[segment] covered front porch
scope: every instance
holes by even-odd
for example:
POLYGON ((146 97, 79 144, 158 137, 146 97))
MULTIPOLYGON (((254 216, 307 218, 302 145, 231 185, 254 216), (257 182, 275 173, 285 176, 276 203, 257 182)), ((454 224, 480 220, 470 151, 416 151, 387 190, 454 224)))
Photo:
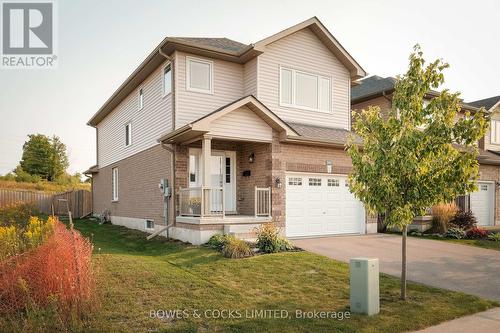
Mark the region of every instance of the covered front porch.
POLYGON ((246 96, 220 108, 162 137, 159 141, 164 144, 171 144, 175 151, 175 186, 174 184, 176 226, 186 228, 220 228, 224 225, 240 225, 270 222, 273 217, 273 196, 281 186, 281 180, 276 174, 281 167, 273 159, 273 143, 289 135, 298 135, 294 130, 252 96, 246 96))
POLYGON ((217 139, 206 135, 198 140, 183 145, 178 148, 177 159, 179 167, 185 165, 186 173, 181 172, 178 167, 178 200, 176 222, 194 224, 243 224, 269 222, 272 218, 272 201, 271 144, 266 142, 236 141, 224 139, 217 139))

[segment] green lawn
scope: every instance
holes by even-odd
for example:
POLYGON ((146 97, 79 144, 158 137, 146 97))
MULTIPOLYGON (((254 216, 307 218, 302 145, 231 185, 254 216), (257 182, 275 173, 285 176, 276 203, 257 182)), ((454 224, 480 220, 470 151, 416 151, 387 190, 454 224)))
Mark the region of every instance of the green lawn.
POLYGON ((447 320, 490 308, 498 304, 461 293, 446 291, 415 284, 409 284, 409 299, 406 303, 399 300, 399 283, 397 279, 381 274, 381 314, 371 317, 356 315, 342 321, 334 319, 294 319, 295 309, 306 310, 347 311, 349 307, 349 278, 347 265, 307 252, 295 252, 265 255, 244 259, 227 259, 211 249, 186 245, 176 242, 170 242, 162 238, 146 241, 144 233, 117 226, 97 224, 88 220, 79 220, 74 224, 83 233, 92 238, 95 245, 95 261, 98 274, 98 292, 102 305, 87 325, 86 331, 99 332, 315 332, 323 331, 350 332, 399 332, 423 328, 447 320), (150 318, 150 310, 172 310, 176 309, 203 312, 210 309, 246 310, 283 309, 289 311, 291 319, 249 319, 244 317, 239 319, 207 319, 203 318, 169 319, 150 318))

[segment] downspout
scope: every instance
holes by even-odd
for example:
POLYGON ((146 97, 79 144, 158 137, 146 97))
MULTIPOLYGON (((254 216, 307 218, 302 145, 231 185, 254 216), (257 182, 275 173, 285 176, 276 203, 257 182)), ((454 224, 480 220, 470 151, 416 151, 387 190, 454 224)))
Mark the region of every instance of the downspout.
MULTIPOLYGON (((175 148, 169 147, 162 143, 160 143, 161 147, 169 152, 170 152, 171 161, 170 165, 171 193, 171 210, 168 209, 168 200, 169 199, 165 198, 164 207, 164 215, 166 234, 167 238, 171 237, 169 231, 170 227, 172 227, 175 222, 175 203, 176 205, 175 198, 176 198, 175 191, 175 148), (171 223, 169 225, 169 214, 172 214, 173 218, 171 223)), ((175 105, 174 101, 175 101, 175 74, 174 70, 173 59, 162 51, 161 46, 159 49, 159 54, 161 55, 170 62, 172 81, 171 111, 172 123, 172 128, 175 129, 175 105)))

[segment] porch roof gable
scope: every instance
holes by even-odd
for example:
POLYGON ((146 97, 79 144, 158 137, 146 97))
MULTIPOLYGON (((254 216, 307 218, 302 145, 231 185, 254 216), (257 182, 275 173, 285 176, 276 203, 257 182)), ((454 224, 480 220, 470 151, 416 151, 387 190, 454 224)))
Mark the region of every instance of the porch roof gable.
POLYGON ((299 134, 290 126, 269 109, 256 98, 252 95, 248 95, 229 103, 198 119, 172 132, 167 133, 158 139, 159 142, 166 143, 174 143, 185 142, 210 132, 212 123, 233 111, 240 109, 238 108, 246 107, 254 113, 272 128, 285 133, 286 136, 298 136, 299 134))

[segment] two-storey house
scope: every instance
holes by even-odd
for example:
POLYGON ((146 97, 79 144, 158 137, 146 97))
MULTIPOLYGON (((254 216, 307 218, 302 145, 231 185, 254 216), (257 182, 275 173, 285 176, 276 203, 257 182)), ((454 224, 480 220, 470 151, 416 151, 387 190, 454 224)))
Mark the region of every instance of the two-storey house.
POLYGON ((87 123, 96 128, 97 144, 97 165, 87 171, 92 175, 93 207, 95 215, 109 211, 112 223, 156 233, 196 244, 204 243, 215 233, 229 232, 248 238, 261 223, 277 223, 289 237, 312 236, 349 233, 354 234, 376 232, 376 220, 366 215, 363 205, 349 191, 346 177, 352 166, 343 146, 350 131, 351 89, 353 82, 365 76, 364 70, 317 18, 312 18, 253 44, 247 45, 224 38, 190 38, 166 37, 149 55, 87 123), (171 195, 164 195, 157 186, 161 183, 171 188, 171 195))
MULTIPOLYGON (((482 106, 492 113, 492 119, 490 129, 478 144, 479 152, 478 160, 479 166, 479 173, 478 191, 456 198, 457 205, 463 210, 472 210, 480 226, 492 226, 500 224, 500 177, 500 117, 498 113, 500 109, 500 96, 473 102, 463 103, 458 117, 464 116, 466 112, 474 113, 482 106)), ((361 80, 352 89, 352 110, 363 110, 370 106, 379 106, 383 115, 392 108, 392 98, 395 87, 396 79, 391 77, 384 78, 374 75, 361 80)), ((433 219, 429 210, 429 215, 416 218, 414 224, 415 228, 422 229, 429 228, 433 219)), ((430 101, 437 92, 430 91, 426 98, 430 101)))

